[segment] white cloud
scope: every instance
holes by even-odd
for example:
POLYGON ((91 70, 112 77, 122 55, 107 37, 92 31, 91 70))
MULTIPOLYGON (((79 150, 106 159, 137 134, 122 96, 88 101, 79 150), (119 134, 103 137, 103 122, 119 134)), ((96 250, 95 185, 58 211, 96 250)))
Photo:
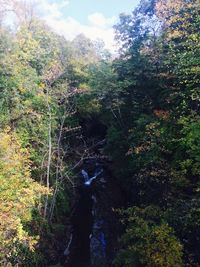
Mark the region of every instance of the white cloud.
POLYGON ((52 18, 58 19, 62 17, 63 15, 62 11, 67 5, 68 7, 69 1, 65 0, 62 0, 58 2, 56 1, 55 3, 55 1, 51 3, 47 0, 32 0, 33 3, 37 6, 38 12, 39 14, 43 16, 47 16, 47 15, 52 18))
POLYGON ((47 16, 51 18, 58 19, 62 18, 63 14, 63 9, 67 7, 70 1, 66 0, 54 0, 53 2, 49 0, 14 0, 16 1, 10 0, 5 0, 1 6, 0 4, 0 14, 2 9, 3 10, 5 14, 5 10, 8 10, 6 16, 9 23, 12 24, 16 23, 13 16, 17 14, 18 18, 18 20, 22 20, 27 18, 25 17, 31 15, 36 14, 43 18, 47 16))
POLYGON ((88 19, 90 23, 96 26, 103 27, 110 26, 114 24, 116 20, 116 17, 107 18, 101 13, 95 12, 97 13, 94 13, 88 16, 88 19))

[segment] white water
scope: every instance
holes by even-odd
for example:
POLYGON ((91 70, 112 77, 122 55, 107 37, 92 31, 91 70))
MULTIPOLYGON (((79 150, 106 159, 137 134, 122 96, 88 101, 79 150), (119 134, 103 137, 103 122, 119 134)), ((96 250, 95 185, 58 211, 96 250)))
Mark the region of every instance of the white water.
POLYGON ((88 174, 83 168, 81 171, 82 176, 84 177, 85 183, 90 179, 88 174))
MULTIPOLYGON (((84 179, 84 183, 86 186, 90 186, 93 180, 95 180, 103 171, 103 169, 98 170, 98 166, 97 169, 95 171, 94 176, 90 178, 88 172, 83 169, 82 168, 81 173, 84 179)), ((70 238, 67 245, 66 249, 64 250, 64 254, 65 256, 69 256, 70 252, 70 249, 73 238, 73 234, 71 232, 70 238)), ((97 201, 96 197, 93 195, 92 194, 92 199, 95 204, 97 201)), ((90 234, 89 238, 92 239, 92 234, 90 234)), ((92 209, 91 213, 92 212, 93 216, 96 214, 93 214, 94 211, 92 209)))
POLYGON ((90 178, 87 172, 83 169, 81 172, 84 178, 85 182, 84 184, 88 186, 91 185, 92 181, 96 179, 103 171, 102 169, 99 171, 95 171, 95 175, 94 176, 90 178))

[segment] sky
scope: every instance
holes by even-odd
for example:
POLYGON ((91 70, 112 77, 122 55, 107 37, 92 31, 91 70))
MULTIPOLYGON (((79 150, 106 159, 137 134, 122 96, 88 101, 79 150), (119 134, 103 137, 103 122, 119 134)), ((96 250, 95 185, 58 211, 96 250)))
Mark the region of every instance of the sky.
POLYGON ((117 21, 120 13, 131 13, 140 1, 138 0, 25 0, 28 1, 35 2, 40 15, 53 30, 59 34, 64 36, 68 40, 72 40, 78 34, 82 33, 91 39, 94 40, 99 38, 103 40, 107 49, 114 51, 116 46, 114 40, 114 31, 112 27, 117 21))

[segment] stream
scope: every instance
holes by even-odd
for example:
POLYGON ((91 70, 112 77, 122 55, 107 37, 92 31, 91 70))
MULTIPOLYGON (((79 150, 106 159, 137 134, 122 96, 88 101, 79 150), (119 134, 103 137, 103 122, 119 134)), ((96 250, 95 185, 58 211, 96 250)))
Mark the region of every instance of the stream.
POLYGON ((80 172, 81 184, 79 188, 79 198, 71 216, 72 231, 64 252, 66 259, 64 266, 71 267, 108 266, 106 263, 106 238, 104 229, 105 227, 105 222, 101 215, 99 211, 98 202, 100 192, 105 186, 106 182, 104 178, 104 173, 103 164, 94 159, 90 159, 85 162, 83 167, 80 172))

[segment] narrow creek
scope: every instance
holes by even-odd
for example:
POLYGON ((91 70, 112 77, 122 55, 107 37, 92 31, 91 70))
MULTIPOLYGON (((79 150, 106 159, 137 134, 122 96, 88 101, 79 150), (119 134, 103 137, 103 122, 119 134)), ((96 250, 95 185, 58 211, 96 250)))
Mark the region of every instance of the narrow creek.
POLYGON ((114 193, 110 192, 109 188, 113 188, 113 184, 109 184, 109 173, 105 166, 103 161, 96 159, 87 159, 80 170, 80 178, 81 182, 79 188, 79 197, 77 203, 74 208, 71 217, 72 230, 64 252, 65 260, 65 264, 62 266, 71 267, 112 267, 112 261, 117 240, 118 227, 113 208, 116 204, 112 201, 120 197, 116 189, 114 193))
POLYGON ((106 266, 106 239, 104 229, 104 220, 99 213, 98 208, 98 200, 100 192, 105 186, 106 182, 104 178, 104 172, 103 163, 98 161, 98 159, 89 159, 83 163, 83 167, 80 171, 81 184, 79 188, 79 198, 71 216, 72 231, 66 248, 64 252, 66 259, 64 266, 73 267, 80 267, 97 266, 96 263, 102 264, 98 266, 106 266))

